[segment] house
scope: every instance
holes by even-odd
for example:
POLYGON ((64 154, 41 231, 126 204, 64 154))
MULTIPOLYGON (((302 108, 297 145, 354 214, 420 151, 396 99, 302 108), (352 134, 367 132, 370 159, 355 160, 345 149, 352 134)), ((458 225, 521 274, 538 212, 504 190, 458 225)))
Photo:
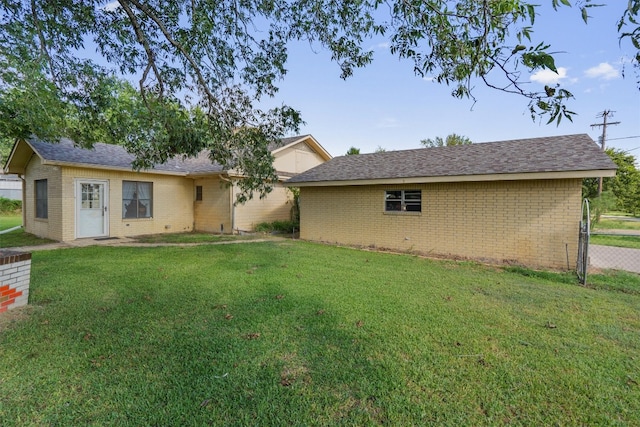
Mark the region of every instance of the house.
POLYGON ((17 175, 13 174, 4 174, 0 172, 0 197, 12 200, 22 200, 22 181, 17 175))
POLYGON ((255 198, 241 205, 234 203, 238 191, 237 183, 242 177, 212 162, 204 152, 195 158, 172 159, 149 170, 133 171, 131 164, 135 157, 118 145, 97 144, 91 149, 82 149, 67 139, 55 144, 34 140, 17 140, 5 166, 5 172, 20 175, 24 182, 23 211, 23 223, 26 231, 35 235, 60 241, 68 241, 80 238, 96 238, 119 237, 194 230, 207 232, 228 233, 252 229, 258 223, 290 218, 290 192, 281 184, 292 176, 329 160, 332 156, 310 135, 286 138, 271 150, 279 180, 274 186, 274 190, 264 199, 255 198))
POLYGON ((419 149, 337 157, 290 179, 285 185, 300 187, 301 239, 365 247, 384 248, 446 257, 520 263, 531 266, 571 269, 576 265, 581 203, 582 179, 586 177, 614 176, 616 167, 587 134, 494 142, 459 146, 419 149))

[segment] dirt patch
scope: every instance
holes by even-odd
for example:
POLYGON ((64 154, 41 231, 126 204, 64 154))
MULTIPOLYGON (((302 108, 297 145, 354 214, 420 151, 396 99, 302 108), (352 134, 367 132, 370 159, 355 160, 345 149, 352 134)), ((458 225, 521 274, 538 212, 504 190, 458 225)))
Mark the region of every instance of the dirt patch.
POLYGON ((15 325, 28 319, 34 311, 35 311, 36 307, 30 305, 26 305, 0 313, 0 333, 10 329, 15 326, 15 325))

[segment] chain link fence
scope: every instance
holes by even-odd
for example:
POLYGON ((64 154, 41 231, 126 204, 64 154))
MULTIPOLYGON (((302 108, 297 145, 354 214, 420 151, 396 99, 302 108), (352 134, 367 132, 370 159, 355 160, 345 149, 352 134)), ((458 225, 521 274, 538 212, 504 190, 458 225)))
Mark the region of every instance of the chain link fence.
MULTIPOLYGON (((598 244, 594 244, 593 241, 589 244, 588 257, 590 270, 597 269, 617 269, 640 274, 640 249, 620 247, 598 244)), ((635 240, 640 241, 640 233, 636 234, 627 233, 605 234, 597 233, 592 233, 592 236, 606 236, 611 235, 619 237, 625 236, 635 240)))
POLYGON ((620 217, 614 217, 618 220, 625 220, 624 229, 600 229, 592 230, 590 207, 588 200, 584 198, 582 206, 582 211, 580 224, 577 269, 578 278, 582 284, 587 283, 587 273, 602 270, 621 270, 640 274, 640 218, 620 217))

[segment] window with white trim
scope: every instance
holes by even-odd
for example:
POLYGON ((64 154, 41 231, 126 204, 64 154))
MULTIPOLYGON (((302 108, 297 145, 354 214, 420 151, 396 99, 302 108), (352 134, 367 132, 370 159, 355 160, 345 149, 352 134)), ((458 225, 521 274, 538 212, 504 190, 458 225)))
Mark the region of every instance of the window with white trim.
POLYGON ((123 181, 122 196, 123 218, 151 218, 153 215, 153 184, 150 182, 123 181))
POLYGON ((421 190, 387 190, 385 193, 385 212, 421 212, 421 190))

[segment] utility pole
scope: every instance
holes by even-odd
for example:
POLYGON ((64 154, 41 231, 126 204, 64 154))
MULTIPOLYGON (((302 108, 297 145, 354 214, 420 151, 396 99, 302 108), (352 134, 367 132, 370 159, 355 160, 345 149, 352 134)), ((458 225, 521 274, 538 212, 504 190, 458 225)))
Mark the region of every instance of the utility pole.
MULTIPOLYGON (((602 134, 600 139, 602 150, 603 151, 605 150, 606 136, 606 130, 608 125, 617 125, 622 122, 607 122, 607 117, 613 117, 613 111, 609 110, 605 110, 597 115, 598 118, 603 117, 603 123, 592 124, 591 127, 602 127, 602 134)), ((598 196, 600 196, 602 192, 603 186, 603 177, 600 177, 598 187, 598 196)))

